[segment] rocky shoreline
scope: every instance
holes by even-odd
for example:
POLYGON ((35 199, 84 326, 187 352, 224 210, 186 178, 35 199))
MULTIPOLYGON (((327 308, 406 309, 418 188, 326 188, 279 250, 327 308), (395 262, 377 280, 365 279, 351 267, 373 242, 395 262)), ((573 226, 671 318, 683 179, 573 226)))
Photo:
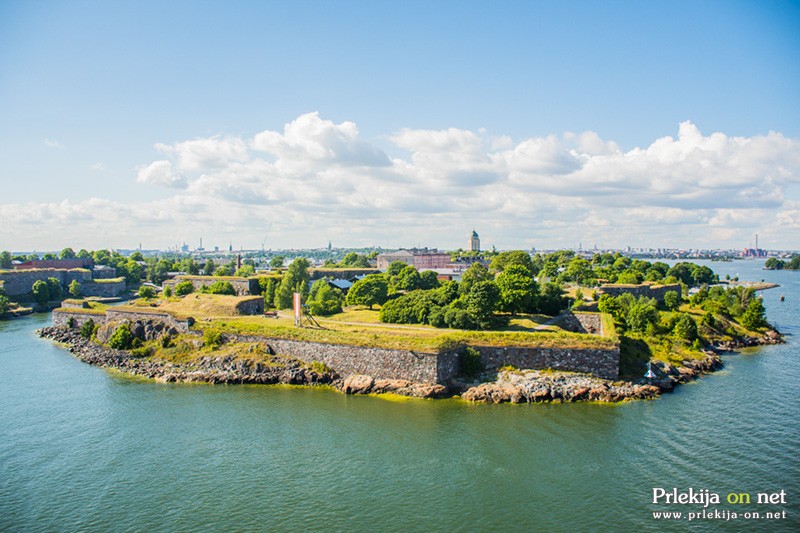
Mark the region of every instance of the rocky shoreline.
MULTIPOLYGON (((702 375, 722 368, 723 364, 719 354, 709 352, 703 359, 683 361, 679 367, 659 361, 651 363, 655 378, 635 382, 610 380, 579 373, 547 370, 508 370, 499 372, 492 382, 454 382, 448 387, 433 383, 418 383, 405 380, 379 379, 363 375, 340 376, 333 370, 314 367, 292 357, 273 355, 268 363, 227 356, 222 357, 204 356, 182 364, 136 357, 130 351, 116 350, 81 337, 77 330, 51 326, 38 330, 39 336, 64 344, 80 360, 92 365, 114 369, 163 382, 201 382, 217 384, 288 384, 313 386, 328 385, 346 394, 396 394, 421 398, 438 398, 460 396, 465 401, 487 403, 526 403, 583 401, 614 402, 636 399, 651 399, 673 390, 675 385, 688 382, 702 375)), ((714 348, 726 350, 738 347, 782 343, 781 335, 772 331, 762 338, 750 340, 736 346, 728 344, 714 348)), ((249 348, 255 352, 259 347, 254 345, 249 348)))

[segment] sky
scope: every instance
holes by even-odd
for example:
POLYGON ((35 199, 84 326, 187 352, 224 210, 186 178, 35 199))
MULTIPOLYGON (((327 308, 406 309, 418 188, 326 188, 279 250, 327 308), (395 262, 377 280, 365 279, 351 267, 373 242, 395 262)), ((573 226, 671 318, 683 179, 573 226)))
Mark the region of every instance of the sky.
POLYGON ((483 247, 552 249, 564 247, 741 248, 753 245, 756 233, 763 249, 800 249, 800 1, 439 1, 153 2, 0 0, 0 248, 14 251, 116 248, 164 249, 182 244, 257 249, 321 247, 410 247, 467 248, 472 229, 479 231, 483 247))

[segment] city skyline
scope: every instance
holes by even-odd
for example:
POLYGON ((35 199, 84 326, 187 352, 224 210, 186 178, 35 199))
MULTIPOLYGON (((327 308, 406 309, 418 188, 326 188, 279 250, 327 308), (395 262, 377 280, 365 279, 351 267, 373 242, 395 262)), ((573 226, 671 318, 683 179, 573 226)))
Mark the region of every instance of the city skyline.
POLYGON ((0 66, 5 74, 0 83, 0 156, 4 193, 0 200, 0 249, 135 248, 163 249, 204 237, 207 243, 252 248, 313 248, 331 241, 349 246, 466 248, 466 232, 476 227, 485 247, 546 249, 600 246, 608 248, 745 248, 757 232, 762 249, 800 249, 800 104, 797 100, 800 9, 794 2, 718 2, 651 5, 622 1, 601 6, 585 2, 494 5, 486 2, 424 4, 322 3, 138 4, 42 3, 8 2, 0 6, 0 66))

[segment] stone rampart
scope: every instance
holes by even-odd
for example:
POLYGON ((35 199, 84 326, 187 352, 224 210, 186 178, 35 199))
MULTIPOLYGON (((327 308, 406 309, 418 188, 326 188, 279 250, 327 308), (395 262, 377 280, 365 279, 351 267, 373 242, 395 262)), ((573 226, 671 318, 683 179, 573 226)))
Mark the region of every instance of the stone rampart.
POLYGON ((107 322, 120 322, 124 320, 132 322, 140 321, 144 322, 151 321, 161 322, 166 326, 175 328, 180 333, 188 333, 191 326, 195 322, 191 318, 184 320, 180 320, 167 313, 159 312, 134 311, 122 309, 110 308, 106 310, 106 316, 107 322))
POLYGON ((608 379, 617 379, 619 372, 619 361, 620 355, 619 346, 612 349, 563 348, 515 347, 471 346, 480 352, 482 362, 485 368, 495 370, 505 365, 510 365, 522 369, 540 369, 551 368, 557 370, 584 372, 608 379))
POLYGON ((82 284, 92 280, 90 271, 83 269, 64 270, 62 269, 36 269, 34 270, 24 270, 6 271, 0 272, 0 281, 4 282, 3 284, 6 295, 13 299, 12 297, 25 296, 31 293, 34 282, 40 280, 44 281, 51 277, 58 279, 63 287, 68 287, 71 282, 75 280, 82 284))
POLYGON ((88 281, 81 283, 81 293, 83 296, 100 297, 116 297, 123 293, 127 288, 127 284, 124 278, 118 278, 116 279, 102 282, 88 281))
POLYGON ((265 306, 264 298, 260 296, 254 296, 252 297, 244 297, 240 302, 236 304, 236 310, 239 314, 246 315, 251 315, 264 314, 265 306))
POLYGON ((175 278, 164 282, 164 287, 170 286, 174 291, 175 285, 184 281, 188 281, 192 283, 194 291, 199 291, 204 287, 209 286, 218 281, 225 281, 230 283, 236 292, 236 296, 246 296, 257 295, 260 293, 260 289, 257 278, 250 278, 227 276, 178 276, 175 278))
POLYGON ((614 284, 600 285, 600 292, 612 296, 618 296, 627 292, 637 298, 644 296, 648 298, 654 298, 659 301, 663 302, 664 296, 668 291, 674 291, 681 294, 681 286, 678 284, 658 285, 646 284, 635 285, 614 284))
POLYGON ((561 323, 561 327, 568 331, 587 334, 591 334, 605 336, 606 332, 604 332, 600 313, 568 313, 563 316, 561 323))
POLYGON ((102 325, 106 324, 108 320, 105 314, 101 313, 86 311, 82 311, 77 308, 73 308, 66 310, 62 308, 54 310, 52 316, 52 322, 53 326, 67 326, 71 317, 72 321, 72 328, 79 328, 90 319, 97 325, 102 325))

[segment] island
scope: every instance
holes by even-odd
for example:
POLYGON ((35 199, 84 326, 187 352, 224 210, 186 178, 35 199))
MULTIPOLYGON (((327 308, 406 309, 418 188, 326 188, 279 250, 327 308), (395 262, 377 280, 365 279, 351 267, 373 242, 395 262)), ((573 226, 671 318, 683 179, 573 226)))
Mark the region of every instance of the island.
POLYGON ((609 254, 596 254, 590 260, 568 251, 533 256, 523 251, 497 252, 490 260, 467 260, 457 281, 428 269, 416 269, 414 254, 384 258, 384 268, 370 268, 362 257, 351 258, 349 263, 314 268, 302 257, 265 275, 252 272, 177 275, 157 288, 142 285, 136 300, 112 307, 96 299, 70 298, 53 311, 53 326, 40 330, 40 335, 65 344, 82 361, 166 382, 253 383, 328 386, 349 394, 396 394, 426 398, 458 397, 469 401, 493 403, 584 401, 612 402, 656 397, 680 384, 723 366, 719 353, 742 347, 783 342, 780 333, 768 324, 757 288, 718 278, 708 267, 684 262, 671 266, 609 254))

